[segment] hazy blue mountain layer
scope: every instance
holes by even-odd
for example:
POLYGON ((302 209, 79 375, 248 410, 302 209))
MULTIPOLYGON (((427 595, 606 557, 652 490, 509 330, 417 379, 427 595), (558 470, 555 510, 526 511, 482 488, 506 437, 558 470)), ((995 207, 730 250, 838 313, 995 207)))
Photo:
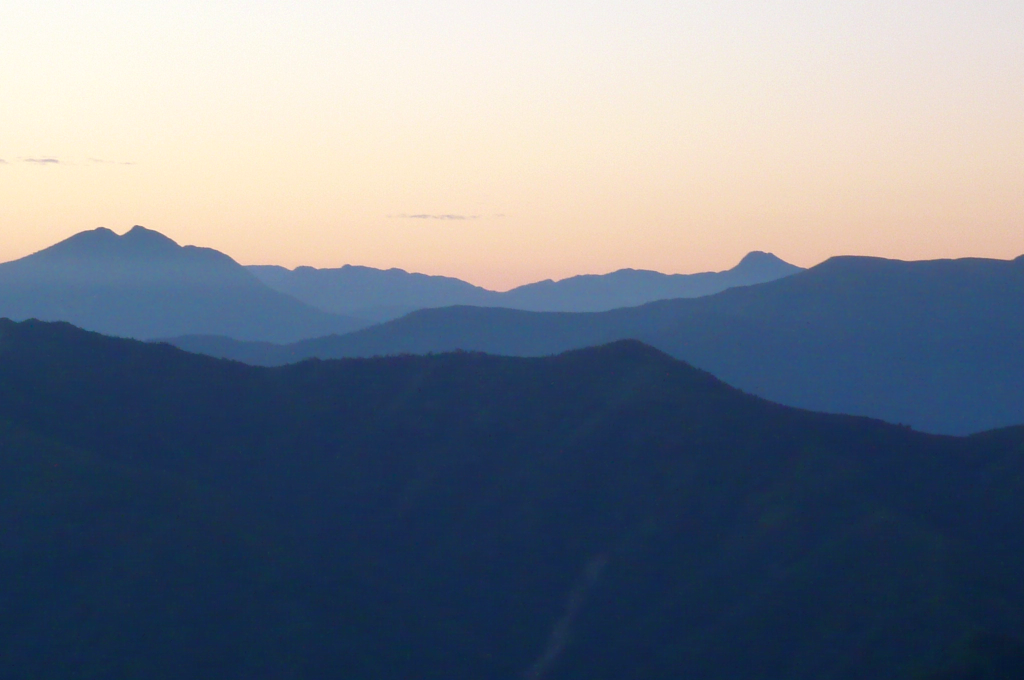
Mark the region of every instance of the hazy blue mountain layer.
POLYGON ((733 287, 753 285, 788 277, 804 269, 787 263, 772 254, 756 251, 748 254, 732 269, 720 272, 709 272, 685 275, 681 274, 670 275, 644 270, 624 269, 604 275, 581 275, 558 281, 544 281, 522 286, 502 294, 502 301, 497 306, 534 311, 572 312, 594 312, 641 305, 656 300, 699 297, 714 294, 733 287))
MULTIPOLYGON (((1024 633, 1024 428, 963 438, 931 436, 872 420, 807 412, 765 402, 637 342, 623 342, 546 358, 505 358, 469 353, 337 361, 264 368, 189 354, 168 346, 107 338, 62 324, 0 322, 0 668, 10 677, 278 678, 283 677, 468 680, 672 679, 835 680, 912 678, 939 665, 968 634, 1018 640, 1024 633)), ((1012 652, 975 655, 971 661, 1012 658, 1012 652)))
POLYGON ((721 272, 670 275, 652 271, 625 269, 603 275, 581 275, 558 281, 547 280, 522 286, 506 292, 491 291, 454 278, 408 273, 399 269, 382 270, 351 266, 334 269, 297 268, 292 270, 277 266, 252 266, 248 269, 269 286, 325 310, 380 321, 394 319, 417 309, 462 305, 510 308, 537 311, 601 311, 647 303, 655 300, 704 296, 733 287, 757 284, 781 278, 803 270, 768 253, 751 252, 733 269, 721 272))
POLYGON ((236 343, 211 344, 208 338, 181 338, 174 341, 182 348, 274 366, 311 357, 328 358, 471 350, 507 355, 540 356, 625 338, 636 338, 709 372, 742 389, 781 403, 822 411, 866 415, 936 433, 963 434, 1024 422, 1024 256, 1012 261, 972 259, 907 262, 861 257, 836 257, 802 273, 757 286, 736 288, 708 297, 662 301, 638 307, 591 314, 543 313, 464 307, 420 311, 398 320, 346 335, 315 339, 280 347, 252 348, 236 343))
POLYGON ((305 266, 292 270, 276 265, 253 265, 246 268, 268 286, 326 311, 356 316, 377 322, 390 320, 419 309, 462 304, 489 306, 500 298, 501 294, 471 284, 456 278, 412 273, 399 269, 384 270, 367 267, 347 265, 340 268, 319 269, 305 266))
POLYGON ((156 338, 193 333, 223 335, 245 340, 269 340, 284 342, 356 329, 366 323, 325 312, 265 286, 240 265, 216 250, 180 245, 156 232, 137 226, 122 236, 103 228, 78 234, 60 243, 17 261, 0 264, 0 316, 18 319, 64 320, 88 329, 125 337, 156 338))

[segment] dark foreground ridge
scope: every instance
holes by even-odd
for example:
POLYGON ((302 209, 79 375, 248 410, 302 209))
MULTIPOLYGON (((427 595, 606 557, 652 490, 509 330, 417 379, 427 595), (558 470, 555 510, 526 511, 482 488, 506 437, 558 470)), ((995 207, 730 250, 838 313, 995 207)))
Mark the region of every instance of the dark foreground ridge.
POLYGON ((981 630, 996 640, 1024 637, 1024 429, 1010 429, 962 439, 927 435, 877 421, 794 410, 747 395, 633 340, 534 360, 465 353, 303 363, 266 369, 186 353, 173 347, 104 337, 61 324, 0 322, 0 667, 6 677, 280 678, 313 677, 456 680, 749 678, 753 680, 903 679, 952 663, 960 640, 981 630))
POLYGON ((784 404, 821 411, 866 415, 936 433, 965 434, 1024 422, 1024 257, 1011 261, 974 259, 907 262, 859 257, 840 257, 798 274, 765 284, 732 289, 710 297, 661 301, 639 307, 594 314, 550 314, 468 307, 418 311, 401 319, 353 333, 281 346, 248 347, 241 343, 214 343, 202 338, 183 338, 173 341, 185 349, 275 366, 312 357, 328 358, 451 351, 461 349, 520 356, 538 356, 634 337, 703 369, 744 390, 784 404))

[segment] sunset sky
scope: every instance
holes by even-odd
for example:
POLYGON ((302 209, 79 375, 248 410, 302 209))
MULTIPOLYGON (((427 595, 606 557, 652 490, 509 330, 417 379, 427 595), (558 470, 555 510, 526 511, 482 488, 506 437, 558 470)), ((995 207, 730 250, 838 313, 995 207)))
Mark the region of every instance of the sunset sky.
POLYGON ((139 223, 184 243, 215 247, 245 264, 337 266, 348 263, 458 276, 492 288, 628 267, 683 273, 731 267, 747 250, 766 250, 805 267, 837 254, 866 254, 907 259, 972 256, 1011 258, 1024 253, 1024 7, 1020 0, 771 2, 558 1, 509 3, 402 1, 285 3, 269 0, 148 3, 112 1, 66 2, 13 0, 0 10, 0 262, 20 257, 82 230, 105 226, 121 233, 139 223))

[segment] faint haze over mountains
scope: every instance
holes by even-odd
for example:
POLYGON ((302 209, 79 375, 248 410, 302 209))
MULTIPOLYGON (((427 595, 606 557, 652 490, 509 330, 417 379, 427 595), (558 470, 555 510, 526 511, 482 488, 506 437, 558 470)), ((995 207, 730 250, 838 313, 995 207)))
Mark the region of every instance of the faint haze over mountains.
POLYGON ((785 404, 825 411, 868 415, 934 432, 967 433, 1024 421, 1024 257, 1013 261, 973 259, 911 262, 840 256, 804 272, 766 253, 752 253, 730 271, 674 276, 634 270, 536 283, 499 294, 456 279, 358 267, 329 270, 244 267, 217 250, 180 245, 154 231, 136 227, 120 237, 106 228, 82 233, 28 257, 0 265, 0 316, 68 321, 87 329, 140 339, 169 339, 182 348, 258 364, 281 364, 305 359, 471 350, 510 355, 539 355, 635 337, 708 371, 742 389, 785 404), (466 301, 476 305, 423 309, 371 328, 372 320, 391 318, 414 308, 447 305, 466 301), (598 312, 536 312, 531 309, 602 309, 598 312), (613 309, 662 296, 669 299, 613 309), (315 303, 348 313, 338 314, 318 308, 315 303))
POLYGON ((766 253, 752 253, 735 268, 726 272, 689 275, 674 275, 626 270, 603 276, 580 276, 558 282, 542 282, 504 293, 490 291, 453 278, 352 266, 329 270, 267 266, 243 267, 223 253, 207 248, 181 246, 157 232, 137 226, 122 236, 103 228, 80 233, 28 257, 0 265, 0 316, 69 321, 90 330, 143 339, 195 334, 221 335, 239 340, 286 342, 356 329, 418 309, 459 304, 578 311, 604 309, 669 297, 703 295, 732 286, 774 279, 800 270, 766 253))
POLYGON ((12 0, 0 9, 0 680, 1024 680, 1024 0, 475 2, 467 0, 128 2, 124 0, 12 0))
POLYGON ((249 266, 249 270, 269 286, 327 311, 378 321, 396 318, 416 309, 457 305, 468 305, 542 311, 588 312, 640 305, 655 300, 709 295, 733 287, 761 283, 784 277, 802 270, 781 260, 770 253, 752 252, 733 268, 722 272, 671 275, 650 271, 625 269, 602 275, 580 275, 557 281, 548 280, 524 285, 505 292, 491 291, 454 278, 410 273, 398 269, 380 270, 366 267, 348 266, 336 269, 301 267, 291 270, 276 266, 249 266))
POLYGON ((254 345, 213 338, 180 338, 173 341, 183 348, 263 364, 284 364, 311 357, 330 358, 469 350, 508 355, 537 356, 628 338, 637 338, 709 372, 735 386, 774 401, 815 410, 867 415, 933 432, 962 434, 1024 422, 1024 256, 1011 261, 975 259, 908 262, 860 257, 838 257, 795 275, 755 286, 739 287, 701 298, 668 300, 598 313, 543 313, 489 308, 461 307, 418 311, 400 319, 345 335, 308 340, 286 346, 254 345))

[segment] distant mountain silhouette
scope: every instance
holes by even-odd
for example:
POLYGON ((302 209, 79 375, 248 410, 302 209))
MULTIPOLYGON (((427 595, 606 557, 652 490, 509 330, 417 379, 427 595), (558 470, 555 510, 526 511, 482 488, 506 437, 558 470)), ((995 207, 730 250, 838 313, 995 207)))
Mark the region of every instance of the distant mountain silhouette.
POLYGON ((182 338, 174 341, 183 348, 270 366, 313 357, 328 358, 471 350, 510 355, 539 356, 626 338, 637 338, 705 370, 746 391, 783 403, 815 410, 871 416, 937 433, 963 434, 1024 422, 1024 256, 1012 261, 973 259, 908 262, 862 257, 836 257, 802 273, 761 285, 731 289, 709 297, 671 300, 595 314, 548 314, 464 307, 420 311, 388 323, 346 335, 315 339, 276 348, 214 347, 202 339, 182 338))
POLYGON ((640 305, 657 300, 706 296, 734 287, 758 284, 787 277, 803 270, 799 267, 789 264, 769 253, 755 251, 748 254, 732 269, 720 272, 668 275, 646 270, 623 269, 606 275, 586 275, 573 277, 559 281, 544 281, 519 287, 505 293, 499 306, 531 311, 580 312, 595 312, 640 305))
POLYGON ((366 323, 329 314, 265 286, 231 258, 213 249, 181 246, 157 232, 137 226, 122 236, 104 228, 80 233, 53 246, 16 261, 0 264, 0 316, 18 319, 64 320, 88 329, 126 337, 153 338, 196 333, 223 335, 245 340, 271 340, 282 342, 352 330, 366 323))
POLYGON ((323 362, 268 369, 188 354, 166 345, 107 338, 62 324, 0 322, 0 604, 0 658, 9 677, 277 678, 284 677, 468 680, 495 678, 845 680, 905 678, 909 668, 934 669, 960 638, 978 631, 1016 639, 1023 632, 1024 428, 961 439, 929 436, 876 421, 788 409, 739 392, 706 374, 632 340, 543 359, 503 358, 469 353, 323 362))
POLYGON ((354 316, 374 321, 383 321, 397 318, 417 309, 463 304, 489 306, 500 298, 501 294, 478 287, 456 278, 410 273, 400 269, 383 270, 367 267, 347 265, 340 268, 320 269, 304 266, 290 270, 284 267, 271 265, 253 265, 246 268, 268 286, 326 311, 354 316))
POLYGON ((643 304, 655 300, 709 295, 732 287, 750 285, 778 279, 803 270, 768 253, 752 252, 730 271, 668 275, 653 271, 624 269, 604 275, 583 275, 556 281, 548 280, 521 286, 506 292, 491 291, 454 278, 408 273, 399 269, 382 270, 350 266, 334 269, 297 268, 292 270, 276 266, 252 266, 248 269, 269 286, 327 311, 380 321, 394 319, 417 309, 462 305, 510 308, 537 311, 600 311, 643 304))

